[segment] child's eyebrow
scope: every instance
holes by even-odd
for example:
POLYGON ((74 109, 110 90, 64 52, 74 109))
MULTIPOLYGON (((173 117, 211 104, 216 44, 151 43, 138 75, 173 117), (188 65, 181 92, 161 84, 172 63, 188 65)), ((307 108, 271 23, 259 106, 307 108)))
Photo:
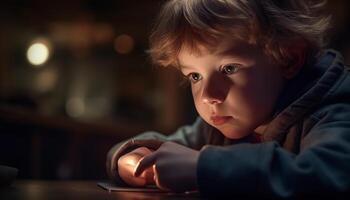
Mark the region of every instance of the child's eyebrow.
POLYGON ((217 55, 223 56, 226 55, 236 55, 238 56, 242 54, 242 53, 239 48, 238 48, 234 46, 230 46, 230 47, 223 50, 215 53, 217 55))

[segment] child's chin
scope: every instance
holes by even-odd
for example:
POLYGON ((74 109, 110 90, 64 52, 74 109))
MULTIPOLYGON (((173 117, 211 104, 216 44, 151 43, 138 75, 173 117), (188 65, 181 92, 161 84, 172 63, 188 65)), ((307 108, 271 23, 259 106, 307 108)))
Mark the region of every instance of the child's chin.
POLYGON ((227 129, 221 128, 223 129, 219 129, 222 134, 226 137, 230 139, 240 139, 245 137, 249 135, 249 132, 243 131, 244 130, 239 130, 231 128, 232 129, 228 128, 225 128, 227 129))

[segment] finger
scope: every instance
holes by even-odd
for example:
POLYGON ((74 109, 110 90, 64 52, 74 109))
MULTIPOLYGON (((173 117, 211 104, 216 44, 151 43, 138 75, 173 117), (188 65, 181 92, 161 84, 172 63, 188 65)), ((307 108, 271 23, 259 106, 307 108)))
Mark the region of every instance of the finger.
POLYGON ((155 153, 151 153, 153 154, 150 154, 141 158, 135 168, 134 175, 135 176, 137 177, 138 176, 145 170, 150 167, 155 163, 157 156, 157 154, 155 153))
POLYGON ((165 142, 153 139, 149 139, 151 140, 134 140, 134 145, 137 145, 149 148, 150 149, 156 150, 157 149, 165 142))
POLYGON ((142 156, 147 155, 153 152, 148 148, 146 147, 140 147, 130 152, 131 153, 138 155, 142 157, 142 156))
POLYGON ((170 190, 166 188, 161 185, 159 181, 158 174, 157 169, 156 171, 156 167, 157 166, 153 165, 154 179, 154 181, 157 187, 161 190, 165 191, 169 191, 170 190))
POLYGON ((145 175, 146 183, 149 185, 153 185, 155 184, 154 179, 154 175, 153 170, 154 169, 150 168, 144 171, 145 175))
POLYGON ((126 165, 131 167, 134 168, 137 164, 139 160, 140 160, 142 156, 141 156, 134 154, 132 155, 131 155, 127 157, 125 157, 123 161, 126 165))

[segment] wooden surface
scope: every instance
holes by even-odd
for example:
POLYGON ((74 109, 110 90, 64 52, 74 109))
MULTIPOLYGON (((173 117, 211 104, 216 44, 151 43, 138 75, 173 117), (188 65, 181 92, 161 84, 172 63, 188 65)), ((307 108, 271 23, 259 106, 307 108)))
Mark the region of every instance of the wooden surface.
POLYGON ((9 187, 4 187, 0 188, 0 199, 3 200, 54 200, 97 200, 101 199, 106 200, 110 199, 137 200, 141 200, 145 199, 150 200, 163 200, 188 199, 186 200, 195 199, 200 199, 199 194, 191 195, 181 195, 158 193, 125 192, 109 192, 97 186, 97 181, 48 181, 26 180, 17 180, 9 187))

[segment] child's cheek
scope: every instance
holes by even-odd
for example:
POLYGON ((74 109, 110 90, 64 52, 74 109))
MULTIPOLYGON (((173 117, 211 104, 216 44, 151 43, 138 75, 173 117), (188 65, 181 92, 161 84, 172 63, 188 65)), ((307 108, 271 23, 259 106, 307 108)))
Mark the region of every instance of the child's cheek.
POLYGON ((198 104, 200 102, 201 96, 201 91, 199 87, 195 85, 192 84, 191 88, 192 94, 194 101, 195 104, 198 104))

